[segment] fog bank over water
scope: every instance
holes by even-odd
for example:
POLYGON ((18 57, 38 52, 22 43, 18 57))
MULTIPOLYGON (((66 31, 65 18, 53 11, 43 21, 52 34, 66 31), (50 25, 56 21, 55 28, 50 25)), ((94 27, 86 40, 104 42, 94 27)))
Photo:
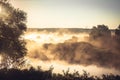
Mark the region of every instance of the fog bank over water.
POLYGON ((27 46, 28 51, 28 55, 25 57, 28 59, 28 63, 34 66, 35 67, 40 66, 44 69, 48 69, 51 65, 55 68, 54 69, 53 71, 56 73, 62 73, 62 70, 67 70, 69 67, 71 72, 72 72, 75 70, 82 72, 82 70, 86 70, 86 71, 91 73, 92 74, 97 75, 105 73, 107 74, 108 73, 120 74, 120 65, 118 64, 119 62, 120 54, 116 53, 118 52, 113 51, 112 52, 113 48, 110 52, 109 48, 101 48, 101 47, 100 43, 90 41, 89 36, 90 29, 85 29, 73 28, 69 29, 65 28, 60 29, 54 28, 55 29, 50 28, 52 29, 28 29, 28 31, 26 32, 24 37, 27 43, 26 48, 27 46))

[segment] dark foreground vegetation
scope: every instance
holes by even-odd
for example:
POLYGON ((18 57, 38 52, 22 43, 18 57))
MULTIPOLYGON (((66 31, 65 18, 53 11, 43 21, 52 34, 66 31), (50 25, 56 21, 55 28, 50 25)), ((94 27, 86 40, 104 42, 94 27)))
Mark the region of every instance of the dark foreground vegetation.
POLYGON ((110 75, 104 75, 104 73, 101 77, 93 76, 89 75, 85 70, 84 72, 81 76, 78 72, 79 71, 75 71, 74 73, 69 73, 69 70, 65 72, 64 70, 63 73, 64 74, 58 74, 52 73, 53 68, 52 70, 52 68, 48 69, 50 70, 44 71, 40 69, 36 70, 32 67, 28 70, 28 69, 21 70, 17 69, 7 69, 5 68, 0 70, 0 80, 120 80, 120 76, 118 75, 108 74, 110 75))

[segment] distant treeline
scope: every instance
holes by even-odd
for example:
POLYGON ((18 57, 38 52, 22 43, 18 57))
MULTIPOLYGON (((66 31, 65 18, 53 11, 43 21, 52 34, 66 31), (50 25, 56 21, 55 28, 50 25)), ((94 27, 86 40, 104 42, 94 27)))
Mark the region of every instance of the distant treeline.
POLYGON ((104 74, 100 77, 96 76, 92 76, 88 73, 86 71, 82 71, 84 72, 81 76, 78 72, 78 71, 73 72, 75 73, 69 73, 69 69, 68 71, 63 71, 63 74, 58 74, 52 73, 53 68, 48 69, 50 70, 44 71, 40 69, 41 68, 37 69, 37 70, 32 67, 30 69, 26 69, 22 70, 16 69, 15 68, 9 69, 6 68, 0 69, 0 80, 120 80, 120 76, 118 75, 108 74, 110 75, 104 75, 104 74))
POLYGON ((67 30, 74 33, 85 32, 90 32, 91 30, 92 29, 79 28, 28 28, 27 31, 45 31, 45 30, 49 32, 57 32, 59 30, 64 30, 62 31, 67 30))
MULTIPOLYGON (((55 32, 57 32, 59 30, 68 30, 69 32, 76 33, 84 32, 89 33, 93 30, 92 29, 86 28, 29 28, 27 29, 28 33, 30 31, 39 31, 37 32, 42 31, 55 32)), ((110 32, 114 32, 116 30, 113 29, 109 29, 112 31, 110 32)))

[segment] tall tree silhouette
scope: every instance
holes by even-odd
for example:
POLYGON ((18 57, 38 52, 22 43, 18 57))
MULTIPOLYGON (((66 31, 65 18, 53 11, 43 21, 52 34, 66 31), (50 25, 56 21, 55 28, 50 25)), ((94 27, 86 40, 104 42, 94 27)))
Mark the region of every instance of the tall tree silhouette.
POLYGON ((25 47, 25 42, 23 38, 22 37, 23 33, 24 35, 24 31, 26 31, 26 16, 27 14, 23 11, 19 9, 15 9, 9 2, 8 0, 0 0, 0 9, 1 7, 0 16, 0 53, 2 56, 2 60, 1 67, 8 67, 6 68, 12 67, 16 67, 24 62, 24 56, 26 55, 27 51, 27 49, 25 47))

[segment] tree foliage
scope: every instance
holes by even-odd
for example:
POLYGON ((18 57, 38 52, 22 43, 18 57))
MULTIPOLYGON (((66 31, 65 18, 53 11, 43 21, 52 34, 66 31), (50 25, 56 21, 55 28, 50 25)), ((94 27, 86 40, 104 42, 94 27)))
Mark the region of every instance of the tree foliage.
MULTIPOLYGON (((117 28, 116 30, 115 28, 115 38, 117 43, 120 44, 120 24, 117 28)), ((120 48, 119 45, 118 47, 120 48)))
POLYGON ((6 67, 11 66, 9 65, 15 66, 20 63, 21 63, 22 59, 23 60, 22 58, 26 55, 27 51, 27 49, 25 47, 25 42, 23 38, 22 37, 23 33, 24 35, 24 31, 26 31, 26 13, 23 11, 19 9, 15 9, 9 2, 8 0, 1 0, 0 3, 1 12, 0 13, 0 54, 1 54, 3 58, 2 62, 2 66, 3 64, 5 68, 6 67))
POLYGON ((120 37, 120 24, 116 30, 115 28, 115 35, 118 37, 120 37))
POLYGON ((105 25, 97 25, 97 27, 94 26, 91 31, 90 34, 91 39, 95 39, 93 40, 100 38, 106 38, 111 37, 111 32, 107 26, 105 25))

